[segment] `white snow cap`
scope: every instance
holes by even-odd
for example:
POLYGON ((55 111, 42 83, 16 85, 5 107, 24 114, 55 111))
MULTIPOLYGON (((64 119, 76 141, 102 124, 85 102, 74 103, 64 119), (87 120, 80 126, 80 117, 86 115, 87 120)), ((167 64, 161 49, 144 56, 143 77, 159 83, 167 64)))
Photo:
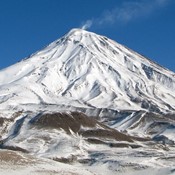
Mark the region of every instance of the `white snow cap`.
POLYGON ((76 109, 81 108, 105 108, 119 110, 145 110, 157 112, 167 112, 174 111, 175 107, 175 80, 174 73, 149 60, 137 53, 104 36, 97 35, 97 34, 80 29, 72 29, 70 32, 59 39, 53 42, 42 50, 37 52, 27 59, 0 71, 0 97, 1 109, 14 107, 15 108, 25 108, 41 106, 46 104, 48 105, 65 106, 76 109))

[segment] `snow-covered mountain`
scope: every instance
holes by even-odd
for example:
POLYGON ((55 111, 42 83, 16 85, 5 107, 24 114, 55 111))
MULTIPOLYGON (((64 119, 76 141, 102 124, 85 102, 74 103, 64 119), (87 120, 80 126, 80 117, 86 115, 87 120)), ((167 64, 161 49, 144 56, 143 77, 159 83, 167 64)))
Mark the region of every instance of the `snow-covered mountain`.
POLYGON ((80 29, 73 29, 66 35, 50 44, 42 50, 19 62, 7 68, 0 71, 0 147, 3 148, 27 153, 31 155, 48 158, 56 161, 70 164, 74 163, 77 168, 76 171, 82 173, 78 169, 84 168, 85 174, 103 174, 128 173, 146 173, 151 172, 167 174, 173 172, 173 163, 170 164, 167 160, 173 159, 174 153, 175 131, 175 74, 150 60, 118 43, 106 37, 80 29), (168 159, 163 159, 166 152, 168 159), (148 161, 151 155, 152 157, 151 163, 148 161))
POLYGON ((34 54, 28 58, 10 67, 5 69, 0 72, 0 101, 2 109, 8 106, 11 108, 23 108, 22 106, 31 104, 34 105, 42 104, 71 106, 77 108, 105 108, 115 110, 145 110, 157 112, 161 112, 174 111, 175 107, 175 74, 163 68, 133 51, 105 37, 79 29, 73 29, 61 39, 57 40, 42 50, 34 54))

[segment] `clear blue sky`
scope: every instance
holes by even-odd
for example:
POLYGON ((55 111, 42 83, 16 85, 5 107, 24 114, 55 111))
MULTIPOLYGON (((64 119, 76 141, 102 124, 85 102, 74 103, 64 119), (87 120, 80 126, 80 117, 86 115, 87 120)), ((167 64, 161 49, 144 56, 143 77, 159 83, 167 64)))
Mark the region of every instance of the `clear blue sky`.
POLYGON ((84 26, 88 30, 104 35, 118 42, 127 46, 173 71, 175 71, 175 0, 0 0, 0 69, 1 69, 15 63, 36 51, 41 49, 48 44, 65 34, 72 28, 76 28, 84 26))

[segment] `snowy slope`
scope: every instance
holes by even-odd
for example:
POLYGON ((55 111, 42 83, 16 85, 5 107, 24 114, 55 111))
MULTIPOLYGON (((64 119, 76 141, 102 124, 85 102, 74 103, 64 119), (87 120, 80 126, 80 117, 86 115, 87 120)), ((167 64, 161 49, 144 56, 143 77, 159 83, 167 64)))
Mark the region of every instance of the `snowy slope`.
POLYGON ((174 111, 175 105, 175 80, 174 73, 167 70, 129 49, 105 37, 79 29, 73 29, 68 34, 52 43, 42 50, 34 54, 30 57, 14 65, 5 69, 0 71, 0 97, 1 109, 8 108, 15 108, 17 105, 19 109, 27 108, 30 105, 48 104, 51 105, 63 105, 82 108, 105 108, 117 110, 138 110, 142 109, 157 112, 165 112, 174 111))
POLYGON ((1 162, 0 169, 3 174, 25 174, 71 174, 101 174, 105 175, 112 174, 173 174, 175 171, 174 155, 175 133, 175 74, 148 59, 108 38, 80 29, 73 29, 66 35, 50 44, 42 50, 34 54, 18 63, 0 71, 0 150, 0 156, 1 162))

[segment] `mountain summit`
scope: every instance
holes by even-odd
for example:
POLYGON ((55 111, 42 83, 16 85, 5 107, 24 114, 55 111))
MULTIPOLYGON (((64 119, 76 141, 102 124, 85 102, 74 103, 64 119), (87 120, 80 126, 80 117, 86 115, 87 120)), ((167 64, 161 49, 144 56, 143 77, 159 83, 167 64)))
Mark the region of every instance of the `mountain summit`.
POLYGON ((53 42, 42 50, 35 53, 29 57, 7 68, 0 71, 0 157, 1 163, 0 167, 3 174, 39 174, 83 174, 87 175, 98 174, 108 175, 123 174, 158 174, 162 175, 174 173, 175 147, 175 74, 139 54, 112 40, 94 33, 79 29, 74 29, 61 38, 53 42))
POLYGON ((5 69, 0 72, 0 98, 1 108, 17 108, 21 109, 36 105, 50 105, 69 106, 73 108, 105 108, 113 110, 143 110, 156 112, 160 113, 174 111, 175 107, 175 96, 174 92, 175 88, 175 80, 174 73, 163 68, 133 51, 103 36, 80 29, 72 29, 69 33, 52 43, 42 50, 34 54, 28 58, 10 67, 5 69))

